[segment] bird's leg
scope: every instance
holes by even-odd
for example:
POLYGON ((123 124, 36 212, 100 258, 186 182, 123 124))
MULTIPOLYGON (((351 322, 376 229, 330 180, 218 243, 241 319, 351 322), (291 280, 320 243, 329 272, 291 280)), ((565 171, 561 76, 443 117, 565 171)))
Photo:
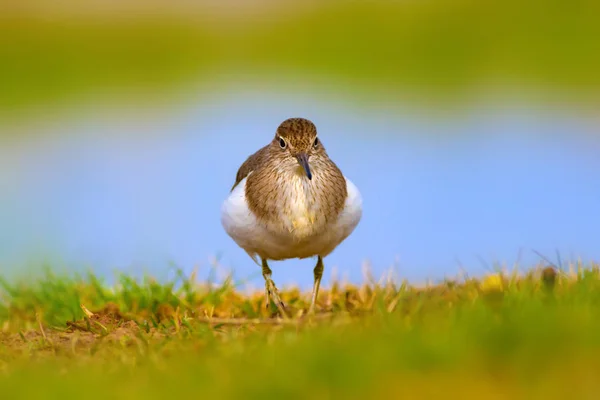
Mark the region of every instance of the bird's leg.
POLYGON ((314 272, 314 282, 312 294, 311 305, 310 303, 309 313, 314 313, 314 309, 318 294, 321 280, 324 269, 323 261, 321 256, 318 256, 318 260, 313 272, 314 272))
POLYGON ((271 277, 272 272, 268 265, 266 260, 262 258, 262 273, 265 281, 266 307, 269 308, 271 299, 275 303, 282 316, 286 316, 285 310, 285 306, 280 297, 277 289, 271 277))

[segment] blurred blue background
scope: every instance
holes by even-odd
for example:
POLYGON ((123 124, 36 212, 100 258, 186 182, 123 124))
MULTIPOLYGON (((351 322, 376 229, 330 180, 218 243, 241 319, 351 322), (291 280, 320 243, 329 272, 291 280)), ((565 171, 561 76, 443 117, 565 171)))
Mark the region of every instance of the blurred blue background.
MULTIPOLYGON (((71 271, 89 270, 108 277, 116 270, 136 274, 146 271, 159 278, 172 276, 172 265, 207 276, 214 260, 237 277, 262 286, 257 265, 222 231, 219 210, 233 182, 237 169, 247 156, 271 140, 278 123, 289 117, 304 117, 313 120, 331 157, 360 189, 364 199, 364 216, 356 231, 326 261, 326 283, 333 269, 353 282, 363 281, 362 265, 368 261, 376 278, 394 267, 397 277, 421 282, 455 275, 462 269, 472 275, 487 272, 495 262, 527 268, 541 260, 533 249, 558 262, 598 260, 600 141, 597 108, 599 52, 593 52, 600 31, 594 19, 598 4, 584 2, 567 8, 546 4, 544 16, 533 3, 507 2, 490 7, 471 1, 437 1, 426 4, 374 2, 367 4, 333 2, 327 7, 310 3, 300 10, 261 2, 257 9, 218 8, 211 2, 126 8, 90 7, 68 1, 53 10, 31 1, 31 7, 3 9, 1 27, 0 103, 0 274, 27 274, 45 264, 71 271)), ((272 263, 277 284, 311 285, 313 260, 272 263)))
MULTIPOLYGON (((55 127, 61 134, 45 140, 21 140, 0 148, 0 180, 5 194, 0 207, 3 224, 0 253, 3 273, 20 265, 34 265, 46 260, 75 270, 89 267, 108 277, 115 270, 137 273, 145 270, 158 277, 167 277, 171 262, 189 272, 198 265, 201 275, 207 275, 213 256, 226 270, 233 269, 236 277, 261 283, 258 267, 224 232, 220 224, 220 205, 227 195, 240 164, 252 152, 270 141, 279 122, 292 115, 312 118, 331 157, 358 186, 364 197, 364 217, 356 232, 327 259, 328 278, 333 267, 354 282, 363 280, 361 264, 368 260, 377 278, 394 265, 398 277, 421 281, 456 275, 461 265, 470 274, 480 274, 496 261, 528 267, 541 259, 531 249, 555 259, 558 250, 565 261, 599 257, 596 234, 599 224, 600 185, 596 174, 600 171, 599 145, 591 122, 547 111, 485 110, 459 118, 428 118, 397 105, 393 111, 359 108, 344 100, 321 99, 318 92, 295 94, 238 90, 213 100, 195 102, 143 120, 134 118, 86 117, 75 123, 55 127)), ((273 264, 278 283, 311 285, 313 260, 292 260, 273 264)))

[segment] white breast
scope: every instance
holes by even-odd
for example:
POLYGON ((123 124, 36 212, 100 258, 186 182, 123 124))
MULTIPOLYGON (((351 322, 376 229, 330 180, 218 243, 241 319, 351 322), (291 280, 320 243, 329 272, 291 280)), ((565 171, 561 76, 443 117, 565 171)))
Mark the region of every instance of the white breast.
MULTIPOLYGON (((292 258, 305 258, 319 255, 324 257, 331 253, 335 248, 353 232, 362 217, 362 197, 356 186, 346 178, 347 190, 348 194, 344 208, 337 219, 328 223, 318 230, 312 229, 317 205, 312 203, 302 196, 295 196, 290 210, 287 214, 281 213, 284 229, 279 224, 271 226, 258 220, 249 208, 245 196, 246 177, 235 188, 224 202, 221 211, 221 222, 227 234, 258 263, 257 256, 272 260, 280 260, 292 258)), ((291 190, 295 193, 304 193, 305 188, 290 186, 285 190, 291 190)))

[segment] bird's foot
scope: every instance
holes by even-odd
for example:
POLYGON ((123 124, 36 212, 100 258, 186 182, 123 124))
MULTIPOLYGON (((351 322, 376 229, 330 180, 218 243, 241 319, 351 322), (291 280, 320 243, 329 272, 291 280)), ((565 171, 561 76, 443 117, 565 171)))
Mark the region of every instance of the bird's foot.
POLYGON ((270 306, 271 299, 276 306, 278 310, 283 317, 287 317, 286 309, 285 305, 279 296, 279 292, 271 278, 265 280, 266 305, 267 310, 270 306))

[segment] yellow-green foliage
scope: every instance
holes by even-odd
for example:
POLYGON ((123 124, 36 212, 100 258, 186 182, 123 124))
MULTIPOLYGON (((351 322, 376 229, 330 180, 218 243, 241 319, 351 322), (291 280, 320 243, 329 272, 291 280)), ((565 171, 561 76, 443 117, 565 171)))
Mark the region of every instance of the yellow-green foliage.
POLYGON ((385 90, 388 94, 410 91, 426 99, 443 94, 459 95, 496 85, 553 92, 558 99, 565 100, 567 95, 577 99, 596 98, 600 85, 599 2, 590 0, 570 1, 516 1, 435 0, 421 1, 330 2, 326 5, 307 6, 296 12, 273 13, 259 18, 229 18, 192 13, 115 13, 99 16, 91 12, 62 17, 59 11, 44 19, 43 14, 30 15, 25 11, 0 17, 0 110, 14 112, 25 106, 54 104, 61 100, 85 96, 135 93, 141 90, 145 93, 175 85, 185 86, 194 81, 212 82, 220 76, 230 82, 248 78, 271 82, 286 78, 306 84, 315 76, 325 77, 330 84, 320 87, 324 90, 353 90, 358 97, 373 90, 385 90))
POLYGON ((148 278, 140 281, 122 275, 115 287, 108 287, 92 275, 81 277, 57 276, 51 273, 15 283, 2 282, 0 310, 0 386, 3 398, 164 398, 217 396, 221 398, 351 398, 380 397, 441 398, 460 392, 460 398, 592 398, 600 388, 597 373, 600 363, 600 270, 596 264, 567 271, 539 267, 524 274, 493 274, 480 279, 463 279, 426 287, 414 287, 406 282, 345 286, 336 282, 322 291, 316 316, 303 315, 310 295, 291 288, 281 293, 293 316, 285 320, 264 309, 264 293, 242 294, 229 280, 218 286, 182 276, 172 282, 160 283, 148 278))

